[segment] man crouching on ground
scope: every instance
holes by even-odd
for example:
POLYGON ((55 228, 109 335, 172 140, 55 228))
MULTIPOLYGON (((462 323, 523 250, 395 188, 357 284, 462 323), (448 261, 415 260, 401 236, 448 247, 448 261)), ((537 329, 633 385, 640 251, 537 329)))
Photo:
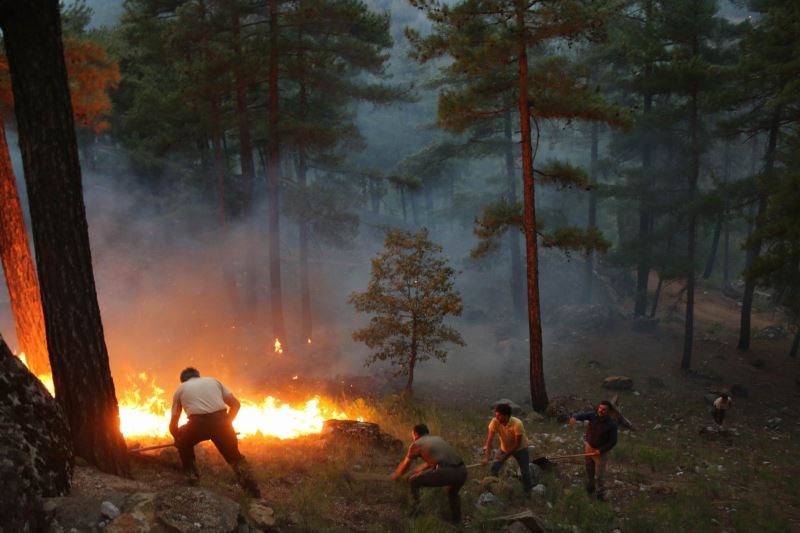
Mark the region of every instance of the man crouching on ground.
POLYGON ((412 472, 408 479, 414 501, 414 508, 411 515, 416 515, 419 511, 420 487, 446 487, 453 523, 460 523, 461 517, 461 505, 459 492, 467 478, 467 470, 461 458, 452 446, 440 437, 429 435, 429 428, 424 424, 417 424, 412 431, 412 437, 413 441, 406 456, 391 476, 392 480, 397 480, 406 472, 415 458, 421 458, 424 462, 412 472))
POLYGON ((181 371, 180 378, 181 384, 174 394, 169 429, 174 438, 184 470, 191 482, 195 482, 200 478, 195 462, 194 446, 202 441, 211 440, 225 460, 233 469, 239 483, 247 494, 255 498, 260 498, 260 491, 245 459, 240 453, 238 447, 238 440, 232 424, 240 408, 240 403, 232 393, 216 379, 209 377, 201 377, 197 369, 189 367, 181 371), (178 427, 181 410, 187 411, 188 422, 182 426, 178 427))

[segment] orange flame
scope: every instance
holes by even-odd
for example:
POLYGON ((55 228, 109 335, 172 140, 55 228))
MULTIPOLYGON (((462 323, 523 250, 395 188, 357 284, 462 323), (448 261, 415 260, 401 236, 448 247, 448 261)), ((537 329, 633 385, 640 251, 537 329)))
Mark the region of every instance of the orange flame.
POLYGON ((278 338, 275 339, 274 348, 274 352, 279 354, 283 354, 283 349, 281 344, 278 338))
MULTIPOLYGON (((347 415, 316 395, 304 403, 294 406, 284 403, 271 396, 266 396, 260 402, 245 398, 240 398, 241 408, 234 422, 234 427, 241 437, 259 436, 283 439, 294 438, 304 435, 318 433, 322 430, 324 421, 330 419, 348 419, 347 415)), ((120 430, 126 439, 135 438, 169 438, 168 428, 171 414, 171 404, 164 395, 165 391, 156 384, 156 380, 142 372, 134 377, 129 377, 125 391, 120 396, 119 406, 120 430)), ((38 378, 53 395, 53 384, 51 375, 42 374, 38 378)), ((26 356, 22 352, 18 357, 27 366, 26 356)), ((182 413, 179 424, 185 423, 187 417, 182 413)))

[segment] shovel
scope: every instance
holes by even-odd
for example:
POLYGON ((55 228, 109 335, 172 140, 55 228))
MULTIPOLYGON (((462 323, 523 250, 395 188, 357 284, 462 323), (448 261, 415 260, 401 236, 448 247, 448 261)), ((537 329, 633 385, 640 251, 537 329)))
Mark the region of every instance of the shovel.
POLYGON ((574 458, 586 457, 592 455, 592 453, 583 453, 579 454, 575 454, 556 456, 543 456, 532 460, 531 463, 535 464, 544 470, 556 466, 555 460, 574 458))

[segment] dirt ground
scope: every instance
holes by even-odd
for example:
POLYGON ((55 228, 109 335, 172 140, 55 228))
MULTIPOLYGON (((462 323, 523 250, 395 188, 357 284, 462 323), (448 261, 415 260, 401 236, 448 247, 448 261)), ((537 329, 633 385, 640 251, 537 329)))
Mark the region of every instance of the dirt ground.
MULTIPOLYGON (((501 503, 487 509, 475 505, 484 488, 479 482, 486 472, 475 470, 463 492, 464 530, 504 530, 506 523, 492 519, 529 509, 561 531, 800 531, 800 463, 797 459, 799 429, 800 365, 787 356, 791 339, 754 340, 750 352, 737 351, 738 305, 711 287, 698 288, 692 373, 679 371, 683 337, 679 286, 667 286, 657 328, 647 334, 633 331, 629 320, 622 319, 601 331, 587 331, 573 326, 545 329, 547 385, 550 397, 572 395, 595 402, 611 394, 600 386, 605 376, 624 375, 634 379, 634 390, 619 393, 623 412, 638 426, 635 432, 624 431, 609 463, 610 501, 603 503, 591 501, 582 492, 582 463, 565 461, 542 479, 547 495, 525 501, 519 493, 518 482, 507 474, 496 491, 501 503), (726 435, 700 433, 712 422, 704 394, 730 388, 735 384, 747 388, 747 397, 735 397, 726 435)), ((423 501, 426 516, 408 519, 408 490, 400 483, 351 481, 346 472, 389 472, 401 457, 387 451, 358 446, 326 446, 315 436, 291 441, 244 440, 241 448, 254 466, 266 500, 275 510, 278 531, 452 531, 441 519, 445 505, 437 491, 428 491, 423 501)), ((407 444, 409 424, 422 419, 457 446, 469 464, 478 459, 494 399, 509 397, 524 407, 528 397, 527 359, 523 356, 498 361, 497 374, 419 384, 413 403, 384 397, 380 391, 360 402, 373 407, 375 422, 407 444)), ((134 484, 114 490, 155 490, 185 483, 177 468, 177 456, 172 450, 134 461, 135 481, 118 481, 81 466, 74 479, 74 495, 99 494, 116 484, 134 484)), ((582 429, 532 416, 529 407, 522 416, 533 447, 543 455, 580 452, 582 429)), ((208 443, 198 449, 204 485, 240 501, 244 499, 230 472, 208 443)), ((757 330, 780 321, 776 314, 756 312, 752 319, 757 330)))

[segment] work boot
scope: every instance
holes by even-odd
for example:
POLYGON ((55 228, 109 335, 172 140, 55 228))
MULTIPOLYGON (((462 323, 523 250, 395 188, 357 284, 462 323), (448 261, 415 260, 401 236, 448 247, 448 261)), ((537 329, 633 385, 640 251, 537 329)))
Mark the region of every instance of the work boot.
POLYGON ((260 490, 249 465, 244 459, 232 466, 239 484, 247 495, 256 499, 261 498, 261 494, 260 490))
POLYGON ((192 465, 191 467, 185 469, 184 473, 185 473, 186 478, 189 485, 198 485, 200 478, 199 472, 196 466, 192 465))

